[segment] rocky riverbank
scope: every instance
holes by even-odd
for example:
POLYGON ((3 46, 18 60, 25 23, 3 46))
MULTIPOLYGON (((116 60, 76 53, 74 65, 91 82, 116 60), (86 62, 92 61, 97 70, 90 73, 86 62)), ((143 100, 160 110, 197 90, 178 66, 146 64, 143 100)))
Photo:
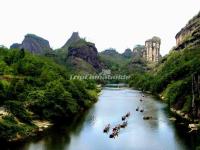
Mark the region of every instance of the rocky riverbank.
MULTIPOLYGON (((192 132, 195 131, 200 130, 200 123, 198 119, 192 119, 188 113, 184 113, 184 112, 180 110, 176 110, 175 108, 170 107, 170 111, 174 114, 175 114, 176 117, 179 117, 189 123, 186 124, 188 124, 188 128, 191 130, 188 132, 192 132)), ((160 99, 164 101, 164 98, 161 94, 159 95, 160 99)), ((174 121, 177 119, 173 120, 174 121)))
MULTIPOLYGON (((184 112, 180 110, 176 110, 175 108, 170 107, 170 111, 176 116, 169 118, 169 120, 174 121, 178 120, 177 119, 177 117, 178 117, 184 120, 187 125, 188 129, 190 129, 189 133, 190 132, 191 132, 195 131, 200 130, 200 123, 198 119, 192 119, 188 113, 184 113, 184 112)), ((159 98, 161 100, 165 102, 165 99, 163 95, 159 94, 154 94, 149 91, 145 91, 145 93, 152 94, 159 98)))

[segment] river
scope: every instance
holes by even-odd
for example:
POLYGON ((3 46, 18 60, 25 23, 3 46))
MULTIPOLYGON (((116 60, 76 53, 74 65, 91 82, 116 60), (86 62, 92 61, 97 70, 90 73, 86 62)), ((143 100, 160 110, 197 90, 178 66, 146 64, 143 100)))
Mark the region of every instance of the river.
POLYGON ((113 88, 105 87, 102 91, 98 101, 91 109, 86 112, 69 126, 70 125, 63 125, 58 127, 54 127, 42 136, 28 140, 26 142, 15 145, 14 149, 25 150, 181 150, 192 149, 192 145, 194 142, 189 135, 177 127, 174 122, 169 120, 169 115, 166 104, 158 100, 154 97, 145 93, 143 98, 140 91, 134 90, 127 88, 113 88), (109 134, 103 133, 103 129, 109 122, 112 127, 122 122, 121 116, 130 111, 131 115, 128 119, 127 117, 128 125, 125 129, 120 129, 119 136, 114 139, 109 138, 109 134), (143 120, 143 116, 148 116, 146 115, 154 117, 150 120, 143 120), (144 112, 136 111, 136 107, 144 108, 144 112), (141 97, 144 101, 140 102, 141 97))

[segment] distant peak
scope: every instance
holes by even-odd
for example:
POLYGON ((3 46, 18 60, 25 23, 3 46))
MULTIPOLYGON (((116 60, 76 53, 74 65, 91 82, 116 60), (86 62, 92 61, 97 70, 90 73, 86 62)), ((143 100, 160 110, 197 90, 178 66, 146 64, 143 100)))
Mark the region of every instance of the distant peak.
POLYGON ((71 36, 67 41, 65 44, 62 48, 64 48, 68 49, 68 47, 74 43, 75 43, 81 39, 78 32, 73 32, 71 36))
POLYGON ((34 34, 29 33, 25 35, 25 38, 32 38, 41 40, 46 41, 48 42, 49 41, 39 36, 34 34))
POLYGON ((80 38, 79 33, 77 32, 73 32, 70 38, 69 37, 69 41, 70 39, 75 40, 79 40, 80 38))
POLYGON ((19 48, 17 49, 23 48, 30 51, 30 52, 38 54, 45 54, 51 52, 52 52, 52 50, 49 44, 48 40, 45 39, 34 34, 26 34, 24 39, 21 44, 15 43, 12 45, 11 44, 11 48, 19 48))
POLYGON ((78 32, 73 32, 72 35, 73 36, 79 37, 80 39, 79 34, 78 32))
POLYGON ((121 55, 115 50, 117 49, 112 48, 108 48, 110 49, 107 49, 101 52, 102 54, 114 56, 112 55, 121 55))
POLYGON ((28 34, 25 35, 25 38, 31 37, 32 38, 42 38, 38 36, 37 35, 28 33, 28 34))
POLYGON ((131 49, 129 48, 125 49, 125 50, 122 54, 123 56, 127 58, 131 58, 133 53, 131 49))
POLYGON ((37 35, 29 33, 25 35, 25 37, 28 36, 32 36, 30 37, 34 36, 38 36, 37 35))
POLYGON ((124 53, 125 52, 131 52, 131 50, 132 49, 129 48, 125 49, 124 53))

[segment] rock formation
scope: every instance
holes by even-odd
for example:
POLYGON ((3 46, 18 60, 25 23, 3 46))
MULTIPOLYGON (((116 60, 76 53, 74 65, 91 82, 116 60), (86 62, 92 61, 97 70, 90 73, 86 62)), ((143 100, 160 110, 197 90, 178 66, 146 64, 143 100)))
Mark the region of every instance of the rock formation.
POLYGON ((58 59, 56 60, 59 62, 63 64, 67 63, 66 62, 68 51, 69 46, 75 43, 81 39, 78 32, 73 32, 71 36, 64 45, 60 48, 55 50, 55 53, 58 59))
POLYGON ((89 64, 93 66, 94 69, 95 67, 95 70, 100 71, 102 69, 102 65, 99 60, 98 57, 98 53, 97 49, 93 43, 87 42, 83 39, 80 39, 80 40, 74 43, 70 46, 69 45, 68 52, 68 60, 72 61, 78 58, 83 60, 89 64))
POLYGON ((143 52, 143 57, 149 62, 157 62, 159 61, 161 56, 160 53, 160 49, 161 39, 158 37, 152 37, 154 38, 145 41, 145 50, 143 52))
POLYGON ((71 44, 75 43, 81 39, 78 32, 73 32, 71 36, 68 40, 64 45, 62 48, 63 49, 68 49, 71 44))
POLYGON ((16 44, 11 45, 10 49, 11 48, 19 48, 19 49, 23 48, 31 52, 31 53, 40 54, 47 54, 52 52, 52 49, 51 49, 48 41, 40 37, 33 34, 27 34, 24 39, 22 43, 23 44, 14 43, 16 44))
POLYGON ((200 45, 200 12, 190 20, 185 27, 180 30, 176 35, 175 37, 176 39, 176 45, 175 50, 183 49, 184 48, 189 46, 200 45))
POLYGON ((152 37, 154 38, 145 41, 145 45, 137 45, 133 48, 132 61, 135 62, 142 61, 141 58, 146 61, 152 63, 157 63, 160 59, 161 58, 160 51, 160 47, 161 41, 159 37, 152 37))

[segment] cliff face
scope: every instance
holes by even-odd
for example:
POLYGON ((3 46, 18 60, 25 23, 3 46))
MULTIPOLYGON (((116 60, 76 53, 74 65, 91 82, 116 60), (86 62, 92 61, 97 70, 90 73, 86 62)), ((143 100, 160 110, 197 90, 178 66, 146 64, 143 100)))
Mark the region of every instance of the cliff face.
POLYGON ((176 39, 176 46, 175 50, 183 49, 184 48, 190 46, 200 45, 200 12, 190 20, 185 27, 180 30, 175 37, 176 39))
MULTIPOLYGON (((82 39, 73 44, 68 48, 68 53, 67 57, 69 61, 70 60, 74 64, 81 66, 81 64, 76 64, 76 63, 75 59, 76 60, 82 59, 83 60, 89 64, 95 69, 93 70, 101 71, 102 67, 102 65, 99 60, 98 57, 98 52, 96 46, 95 48, 95 44, 87 42, 84 40, 82 39)), ((80 62, 79 60, 77 63, 80 62)))
POLYGON ((23 44, 14 43, 16 44, 11 45, 10 49, 11 48, 19 48, 19 49, 23 48, 30 51, 32 53, 40 54, 44 54, 51 53, 52 51, 52 49, 51 49, 48 41, 40 37, 33 34, 27 34, 24 39, 22 43, 23 44))
POLYGON ((77 42, 81 39, 78 32, 73 32, 71 36, 64 45, 60 48, 55 50, 55 52, 58 58, 57 61, 63 64, 67 63, 66 62, 68 52, 68 48, 71 47, 69 46, 77 42))
POLYGON ((158 63, 158 62, 160 59, 160 51, 161 39, 158 37, 155 36, 150 39, 145 41, 145 50, 143 54, 143 56, 146 60, 147 61, 153 63, 158 63))

